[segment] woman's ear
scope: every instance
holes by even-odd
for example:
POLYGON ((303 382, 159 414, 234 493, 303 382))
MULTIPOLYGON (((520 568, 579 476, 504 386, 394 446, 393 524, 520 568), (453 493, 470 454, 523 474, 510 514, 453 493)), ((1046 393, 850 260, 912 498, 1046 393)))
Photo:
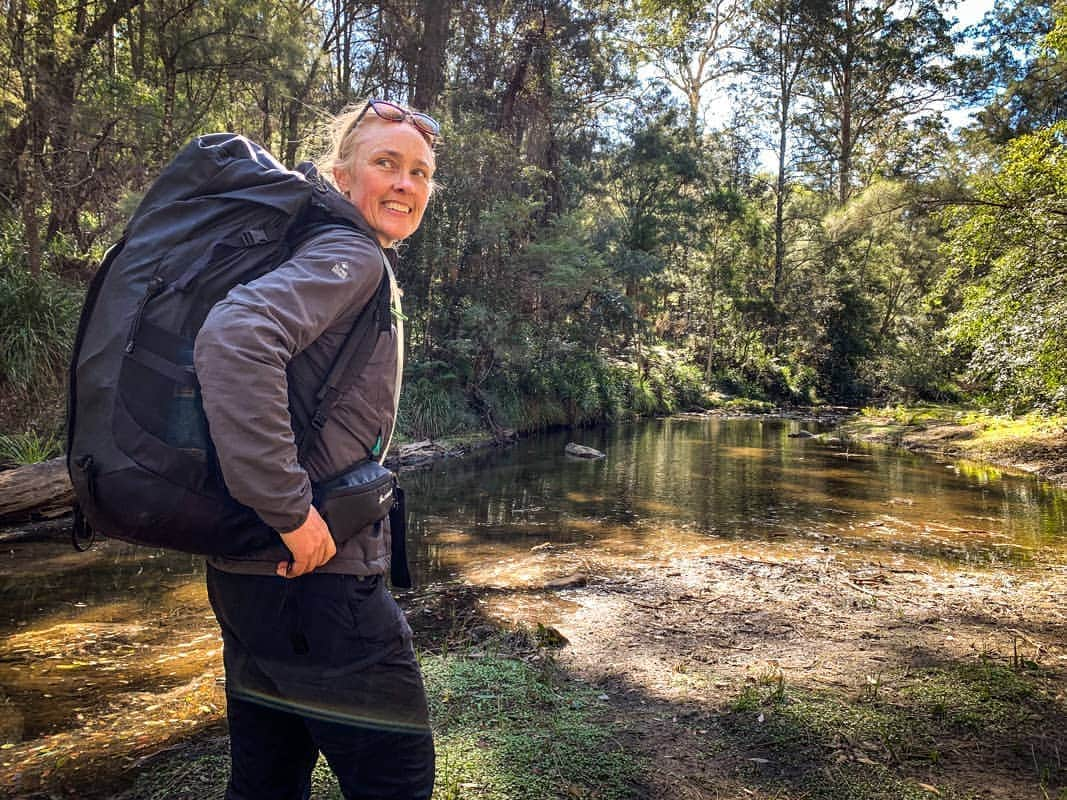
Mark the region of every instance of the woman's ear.
POLYGON ((350 197, 349 182, 349 176, 348 171, 339 167, 335 166, 332 171, 333 171, 334 182, 340 192, 346 197, 350 197))

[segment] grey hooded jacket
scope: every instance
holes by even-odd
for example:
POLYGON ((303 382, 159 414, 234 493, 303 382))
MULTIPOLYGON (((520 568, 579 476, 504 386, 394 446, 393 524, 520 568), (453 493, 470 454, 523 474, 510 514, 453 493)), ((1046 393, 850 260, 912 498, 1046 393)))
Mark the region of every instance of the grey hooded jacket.
MULTIPOLYGON (((196 339, 194 357, 205 412, 226 485, 235 499, 255 510, 268 525, 281 532, 293 530, 306 520, 312 496, 311 481, 329 478, 369 455, 378 441, 383 459, 393 431, 402 375, 402 316, 395 313, 391 332, 380 334, 369 362, 353 385, 336 403, 319 440, 305 459, 306 469, 298 461, 292 413, 299 431, 315 407, 315 397, 358 314, 373 297, 382 275, 383 255, 376 242, 348 229, 332 228, 320 232, 296 248, 289 261, 250 283, 236 286, 210 312, 196 339)), ((390 547, 387 519, 344 542, 333 559, 317 571, 361 575, 383 574, 388 567, 390 547)), ((210 564, 226 571, 273 575, 276 564, 291 555, 279 538, 272 546, 237 557, 211 557, 210 564)), ((399 310, 398 292, 390 269, 394 309, 399 310)), ((361 218, 354 220, 372 235, 361 218)))

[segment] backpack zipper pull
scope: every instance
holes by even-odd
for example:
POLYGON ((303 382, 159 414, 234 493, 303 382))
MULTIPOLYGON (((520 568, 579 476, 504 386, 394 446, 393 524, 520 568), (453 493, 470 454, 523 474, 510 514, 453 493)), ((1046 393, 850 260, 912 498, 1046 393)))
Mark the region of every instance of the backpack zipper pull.
POLYGON ((135 350, 135 339, 141 323, 145 309, 149 301, 162 292, 165 287, 165 281, 161 276, 157 275, 152 277, 147 286, 144 294, 138 304, 132 325, 130 329, 125 347, 125 353, 130 354, 135 350))

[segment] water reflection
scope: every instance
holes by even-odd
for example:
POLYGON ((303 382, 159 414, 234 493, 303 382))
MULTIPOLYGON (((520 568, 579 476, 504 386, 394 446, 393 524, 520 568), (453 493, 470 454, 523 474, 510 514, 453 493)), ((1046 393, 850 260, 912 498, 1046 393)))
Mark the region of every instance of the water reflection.
POLYGON ((464 575, 470 565, 509 552, 518 554, 539 543, 579 542, 593 550, 627 538, 654 552, 664 536, 682 537, 695 548, 709 539, 762 541, 787 537, 833 541, 875 558, 903 552, 919 557, 981 563, 1025 560, 1041 554, 1057 559, 1063 550, 1067 495, 1036 480, 970 464, 949 464, 896 451, 850 444, 847 451, 812 438, 789 437, 816 426, 777 420, 731 420, 680 418, 546 436, 503 453, 461 463, 441 463, 431 471, 407 477, 418 555, 417 569, 423 581, 464 575), (564 456, 562 447, 571 438, 608 453, 604 461, 582 461, 564 456))
MULTIPOLYGON (((660 563, 674 555, 701 552, 778 554, 788 558, 819 554, 931 570, 945 564, 1065 563, 1067 494, 1033 479, 966 462, 950 463, 850 443, 847 449, 797 435, 816 426, 777 420, 662 419, 545 436, 508 449, 406 475, 414 575, 422 587, 447 579, 523 592, 494 592, 494 608, 504 615, 549 614, 557 596, 542 590, 547 580, 571 573, 613 574, 633 563, 660 563), (589 461, 566 457, 562 449, 571 439, 607 452, 605 460, 589 461)), ((221 714, 219 641, 203 588, 203 563, 197 557, 141 550, 110 541, 86 554, 74 553, 65 538, 54 534, 9 540, 0 549, 0 713, 0 791, 30 789, 62 760, 71 776, 79 759, 111 759, 160 747, 218 720, 221 714)))

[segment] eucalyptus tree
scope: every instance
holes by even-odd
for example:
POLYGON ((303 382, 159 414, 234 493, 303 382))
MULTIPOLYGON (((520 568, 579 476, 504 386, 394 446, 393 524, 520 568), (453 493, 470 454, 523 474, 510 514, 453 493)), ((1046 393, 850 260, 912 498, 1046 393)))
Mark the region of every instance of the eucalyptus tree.
POLYGON ((776 161, 774 200, 774 252, 771 285, 771 302, 777 304, 785 275, 786 249, 786 206, 792 182, 793 158, 791 152, 791 143, 794 136, 797 94, 801 79, 812 70, 812 54, 817 43, 820 27, 825 24, 819 17, 827 12, 829 4, 810 0, 756 0, 749 9, 746 42, 747 53, 746 68, 755 84, 762 105, 770 107, 773 124, 773 147, 776 161))
POLYGON ((943 65, 953 54, 949 23, 942 10, 943 0, 829 0, 824 11, 813 20, 817 26, 811 73, 801 85, 804 108, 798 118, 812 177, 835 189, 838 203, 844 204, 856 188, 855 161, 876 135, 886 128, 906 127, 915 117, 936 112, 946 93, 947 74, 943 65))
POLYGON ((975 115, 981 130, 999 144, 1067 118, 1067 64, 1062 53, 1043 45, 1058 19, 1067 18, 1067 10, 1060 3, 1058 15, 1053 0, 1013 0, 994 5, 981 21, 966 31, 973 52, 960 58, 955 66, 959 90, 970 103, 983 106, 975 115))
POLYGON ((651 70, 659 79, 679 93, 686 103, 688 128, 693 136, 704 130, 709 92, 729 76, 737 72, 743 37, 743 4, 737 0, 635 0, 627 7, 630 21, 627 45, 631 56, 638 68, 651 70))

